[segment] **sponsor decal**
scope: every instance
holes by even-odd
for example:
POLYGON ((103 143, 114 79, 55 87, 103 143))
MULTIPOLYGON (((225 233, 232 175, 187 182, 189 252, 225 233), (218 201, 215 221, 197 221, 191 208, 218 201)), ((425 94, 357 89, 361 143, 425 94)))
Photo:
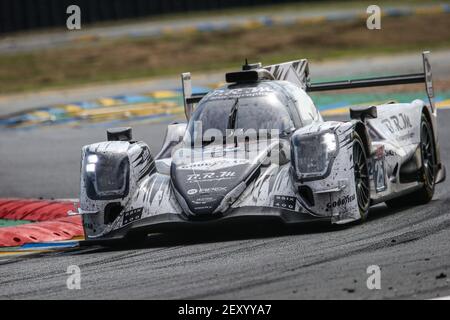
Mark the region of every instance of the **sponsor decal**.
POLYGON ((216 201, 217 199, 213 197, 200 197, 202 198, 197 198, 197 199, 192 201, 193 204, 200 205, 204 205, 208 203, 216 201))
POLYGON ((256 87, 254 88, 247 88, 225 89, 219 89, 215 90, 210 94, 208 95, 207 99, 208 101, 219 100, 242 98, 258 97, 265 96, 275 92, 269 87, 256 87))
POLYGON ((193 195, 197 193, 199 191, 196 189, 191 189, 187 191, 188 196, 189 195, 193 195))
POLYGON ((219 172, 206 172, 189 174, 187 177, 187 181, 191 183, 193 182, 204 181, 217 181, 230 179, 236 176, 236 172, 232 171, 221 171, 219 172))
POLYGON ((335 208, 339 207, 344 206, 356 200, 356 195, 354 194, 352 195, 348 195, 341 197, 337 200, 330 202, 326 205, 327 209, 335 208))
POLYGON ((218 193, 222 193, 227 191, 227 188, 225 187, 212 187, 208 188, 201 188, 199 191, 200 194, 205 194, 218 193))
POLYGON ((196 162, 188 164, 182 165, 178 168, 184 170, 193 170, 191 169, 200 170, 208 170, 213 171, 219 169, 224 169, 226 168, 244 164, 247 164, 249 161, 245 159, 215 159, 208 161, 196 162))
MULTIPOLYGON (((190 188, 187 192, 188 195, 196 195, 196 194, 200 195, 204 195, 218 193, 223 193, 227 191, 227 188, 225 187, 208 187, 210 188, 191 189, 190 188)), ((199 200, 198 198, 197 200, 199 200)))
POLYGON ((139 208, 124 212, 123 217, 123 226, 137 220, 141 219, 142 214, 143 210, 143 207, 139 208))
POLYGON ((279 195, 275 195, 274 198, 273 206, 276 207, 285 209, 294 210, 295 212, 296 202, 296 197, 279 195))
POLYGON ((391 133, 400 132, 413 127, 412 126, 409 116, 403 113, 399 113, 398 115, 395 115, 388 118, 382 120, 382 122, 391 133))

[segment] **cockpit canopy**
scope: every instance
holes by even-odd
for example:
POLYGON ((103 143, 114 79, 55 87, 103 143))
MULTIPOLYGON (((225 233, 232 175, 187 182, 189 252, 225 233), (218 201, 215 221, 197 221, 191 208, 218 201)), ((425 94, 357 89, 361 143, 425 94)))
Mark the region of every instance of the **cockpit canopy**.
POLYGON ((206 95, 200 102, 196 108, 189 122, 187 132, 190 138, 200 134, 203 136, 208 135, 208 130, 214 130, 221 133, 225 137, 234 131, 239 130, 247 131, 252 129, 258 132, 262 130, 276 130, 280 136, 286 135, 294 131, 299 125, 295 123, 292 111, 289 107, 288 95, 281 91, 279 85, 271 81, 261 81, 261 82, 234 84, 213 91, 206 95))

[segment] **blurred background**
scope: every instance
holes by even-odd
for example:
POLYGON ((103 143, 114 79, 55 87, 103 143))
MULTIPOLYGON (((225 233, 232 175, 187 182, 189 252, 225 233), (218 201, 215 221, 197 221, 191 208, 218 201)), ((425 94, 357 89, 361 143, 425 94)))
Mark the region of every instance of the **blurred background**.
MULTIPOLYGON (((254 7, 272 4, 290 3, 297 2, 290 0, 155 0, 151 1, 143 0, 131 0, 127 1, 119 0, 47 0, 43 1, 21 0, 6 0, 2 2, 2 12, 1 31, 6 32, 56 26, 65 26, 66 20, 60 12, 65 12, 67 7, 71 5, 76 5, 85 9, 83 20, 86 23, 94 23, 102 21, 109 21, 125 19, 134 19, 140 17, 160 16, 166 14, 195 12, 196 11, 211 11, 230 8, 249 7, 254 7)), ((313 2, 313 0, 304 0, 303 2, 313 2)))
MULTIPOLYGON (((245 60, 267 64, 305 58, 310 61, 311 81, 315 82, 371 76, 421 72, 421 51, 430 50, 436 90, 438 108, 450 107, 450 2, 427 0, 396 1, 382 0, 375 2, 381 11, 381 29, 369 30, 366 24, 370 1, 200 0, 0 0, 0 197, 77 198, 79 185, 79 153, 82 145, 105 140, 105 129, 114 126, 134 126, 134 138, 145 140, 155 155, 161 145, 167 123, 183 120, 179 73, 189 71, 193 73, 194 91, 204 92, 223 84, 225 72, 238 69, 245 60), (66 11, 72 4, 80 8, 80 29, 70 30, 66 26, 73 13, 66 11)), ((388 100, 409 101, 426 96, 422 85, 414 85, 376 89, 313 94, 314 101, 326 117, 345 117, 350 105, 384 102, 388 100)))

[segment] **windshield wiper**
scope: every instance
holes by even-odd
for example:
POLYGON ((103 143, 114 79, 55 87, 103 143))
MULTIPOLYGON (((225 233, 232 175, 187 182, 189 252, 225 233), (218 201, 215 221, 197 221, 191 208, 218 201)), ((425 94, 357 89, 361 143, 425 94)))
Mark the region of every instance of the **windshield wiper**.
MULTIPOLYGON (((235 130, 236 120, 237 113, 238 109, 239 102, 239 98, 236 98, 235 102, 232 107, 228 116, 228 120, 227 129, 230 129, 235 130)), ((202 138, 202 147, 204 147, 210 144, 216 140, 205 141, 204 142, 202 138)), ((222 143, 225 144, 227 139, 226 134, 223 138, 223 139, 222 143)))
POLYGON ((227 129, 235 129, 236 119, 239 102, 239 98, 236 98, 236 100, 232 108, 231 108, 229 116, 228 115, 228 120, 227 129))

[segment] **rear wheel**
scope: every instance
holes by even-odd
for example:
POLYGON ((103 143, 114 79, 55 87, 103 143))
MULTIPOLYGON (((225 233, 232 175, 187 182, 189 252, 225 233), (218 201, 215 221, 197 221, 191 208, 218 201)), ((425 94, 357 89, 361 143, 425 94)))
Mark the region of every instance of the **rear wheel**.
POLYGON ((367 162, 367 156, 361 139, 358 134, 355 133, 354 141, 353 146, 353 158, 355 181, 355 185, 356 195, 358 206, 362 221, 367 220, 370 203, 370 197, 369 178, 367 162))
POLYGON ((387 205, 392 208, 397 208, 410 205, 419 205, 429 203, 433 197, 435 186, 435 174, 436 162, 434 140, 431 126, 424 113, 421 120, 420 145, 422 165, 420 172, 420 179, 423 183, 423 186, 419 190, 401 197, 386 201, 387 205))

